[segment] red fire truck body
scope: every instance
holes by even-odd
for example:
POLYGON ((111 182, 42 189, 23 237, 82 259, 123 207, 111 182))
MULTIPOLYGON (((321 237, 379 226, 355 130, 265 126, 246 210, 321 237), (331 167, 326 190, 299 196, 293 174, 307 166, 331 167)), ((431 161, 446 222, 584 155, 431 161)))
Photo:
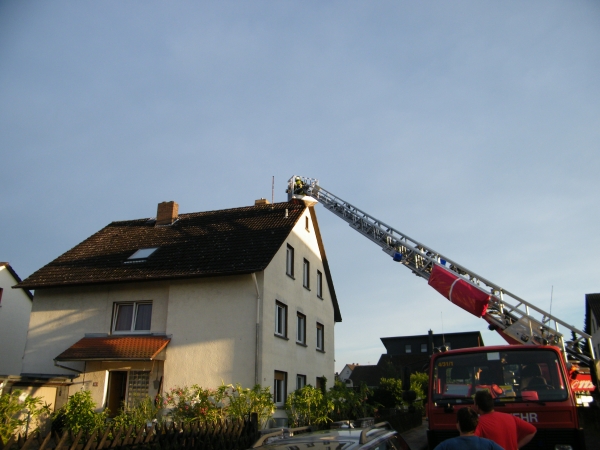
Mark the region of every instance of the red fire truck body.
POLYGON ((472 406, 474 394, 479 390, 488 390, 494 398, 495 411, 512 414, 534 425, 539 430, 528 448, 543 449, 585 449, 583 431, 579 427, 576 401, 569 380, 569 374, 560 350, 553 346, 491 346, 447 351, 434 354, 430 362, 428 402, 426 407, 429 424, 428 437, 429 448, 433 449, 439 442, 458 435, 456 424, 456 413, 460 408, 472 406))

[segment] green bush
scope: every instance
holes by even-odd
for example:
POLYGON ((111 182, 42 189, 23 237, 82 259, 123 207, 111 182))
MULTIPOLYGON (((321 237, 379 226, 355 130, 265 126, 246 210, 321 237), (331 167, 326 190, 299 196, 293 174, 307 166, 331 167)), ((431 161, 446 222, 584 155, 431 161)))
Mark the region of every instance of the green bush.
POLYGON ((336 381, 334 385, 327 394, 333 403, 334 408, 330 415, 333 421, 346 420, 353 420, 365 417, 371 417, 374 413, 374 406, 368 401, 374 392, 362 382, 358 390, 350 388, 340 381, 336 381))
POLYGON ((323 425, 333 420, 328 416, 334 409, 333 401, 329 397, 323 390, 312 387, 310 384, 289 394, 285 403, 285 407, 290 427, 294 427, 312 425, 323 425))
POLYGON ((189 387, 178 387, 170 390, 163 399, 162 406, 171 410, 167 413, 175 423, 184 423, 199 420, 203 422, 213 422, 226 418, 247 418, 252 413, 257 413, 260 422, 263 426, 274 412, 275 408, 269 388, 263 388, 258 384, 251 389, 243 388, 239 384, 233 385, 223 385, 215 389, 204 389, 197 385, 189 387))
POLYGON ((13 435, 20 433, 24 433, 28 423, 33 418, 39 418, 41 415, 50 413, 49 405, 43 404, 40 398, 28 396, 20 390, 15 390, 11 392, 0 395, 0 437, 5 444, 13 435))
POLYGON ((86 433, 90 433, 101 428, 105 425, 108 415, 108 411, 99 412, 95 412, 96 406, 89 391, 82 390, 70 396, 66 404, 55 413, 53 419, 54 419, 53 428, 58 431, 69 430, 75 434, 82 430, 86 433))
POLYGON ((123 406, 119 414, 112 419, 113 424, 118 427, 124 427, 126 428, 132 425, 137 429, 145 425, 150 422, 162 422, 162 409, 150 397, 146 396, 146 397, 138 401, 132 406, 123 405, 123 406))

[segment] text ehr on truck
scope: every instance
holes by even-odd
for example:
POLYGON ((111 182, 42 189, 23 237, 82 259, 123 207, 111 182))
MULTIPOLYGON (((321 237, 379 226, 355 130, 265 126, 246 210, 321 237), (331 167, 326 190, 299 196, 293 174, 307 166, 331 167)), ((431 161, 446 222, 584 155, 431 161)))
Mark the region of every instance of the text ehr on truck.
POLYGON ((313 207, 316 201, 345 221, 355 230, 382 248, 384 252, 422 278, 431 286, 457 306, 486 321, 489 328, 499 333, 510 345, 481 347, 448 351, 444 348, 431 357, 429 369, 429 389, 426 409, 429 421, 428 440, 431 449, 439 442, 458 434, 456 427, 456 410, 473 404, 473 395, 477 390, 488 389, 495 399, 496 410, 513 414, 533 424, 538 430, 530 446, 537 448, 584 448, 583 435, 578 423, 577 406, 586 407, 593 401, 598 380, 591 336, 515 295, 441 254, 402 233, 322 188, 316 179, 293 175, 288 182, 288 201, 303 202, 313 207), (571 332, 571 340, 565 340, 559 328, 571 332))

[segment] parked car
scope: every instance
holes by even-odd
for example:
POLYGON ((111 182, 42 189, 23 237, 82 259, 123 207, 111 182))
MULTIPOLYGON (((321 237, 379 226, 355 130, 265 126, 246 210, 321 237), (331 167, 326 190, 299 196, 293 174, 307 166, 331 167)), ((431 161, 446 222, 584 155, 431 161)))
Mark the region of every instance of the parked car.
POLYGON ((253 445, 252 449, 269 450, 282 450, 310 448, 312 450, 322 450, 334 448, 348 450, 411 450, 403 439, 387 422, 383 422, 362 428, 355 428, 353 422, 344 421, 335 423, 330 430, 313 431, 311 427, 289 428, 282 428, 275 432, 265 434, 253 445))

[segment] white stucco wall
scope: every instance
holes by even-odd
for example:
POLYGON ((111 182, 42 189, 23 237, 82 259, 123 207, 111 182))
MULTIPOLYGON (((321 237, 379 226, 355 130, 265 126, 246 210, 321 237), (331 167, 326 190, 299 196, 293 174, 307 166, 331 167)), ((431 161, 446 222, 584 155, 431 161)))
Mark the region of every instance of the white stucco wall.
POLYGON ((173 336, 167 350, 167 360, 165 366, 165 389, 180 386, 198 384, 206 388, 214 388, 221 384, 240 383, 245 387, 252 387, 254 382, 256 295, 255 285, 251 275, 242 275, 172 282, 168 308, 167 333, 173 336))
MULTIPOLYGON (((260 378, 262 386, 274 386, 274 371, 287 372, 287 393, 296 390, 296 375, 306 375, 306 383, 315 386, 317 377, 326 376, 330 388, 334 381, 334 310, 313 224, 308 208, 264 272, 263 301, 261 333, 262 360, 260 378), (275 335, 275 304, 276 300, 287 306, 288 320, 287 340, 275 335), (296 343, 296 323, 297 311, 306 316, 306 347, 296 343), (293 279, 286 274, 286 261, 287 243, 294 248, 295 267, 293 279), (318 351, 316 347, 317 332, 316 327, 317 321, 324 326, 324 352, 318 351), (303 286, 303 259, 308 259, 310 266, 310 291, 303 286), (323 274, 323 288, 322 299, 318 298, 316 286, 317 269, 323 274), (309 217, 309 228, 307 229, 305 217, 309 217)), ((276 416, 285 416, 281 410, 276 416)))
POLYGON ((30 313, 32 306, 32 302, 25 292, 21 289, 11 289, 18 282, 8 270, 6 266, 0 266, 0 286, 3 290, 2 298, 0 304, 0 344, 0 375, 19 375, 21 372, 23 353, 24 352, 30 313))
MULTIPOLYGON (((73 372, 54 366, 54 358, 89 333, 110 333, 114 303, 131 301, 152 300, 151 332, 166 333, 166 319, 169 284, 162 282, 148 282, 117 285, 88 286, 68 288, 55 288, 39 289, 35 292, 23 362, 22 372, 26 374, 68 374, 73 372)), ((82 368, 82 364, 72 363, 63 363, 70 367, 82 368)))

